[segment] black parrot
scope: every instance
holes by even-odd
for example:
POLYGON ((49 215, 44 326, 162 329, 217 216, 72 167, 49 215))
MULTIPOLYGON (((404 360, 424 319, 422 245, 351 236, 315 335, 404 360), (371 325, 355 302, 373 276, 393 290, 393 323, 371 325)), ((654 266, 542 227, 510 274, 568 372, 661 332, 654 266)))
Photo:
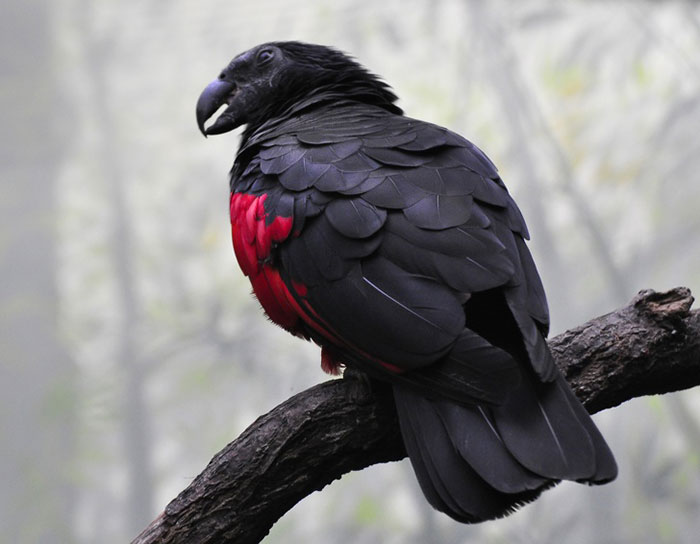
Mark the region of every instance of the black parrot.
POLYGON ((523 218, 492 163, 474 144, 442 127, 404 116, 390 87, 346 55, 330 47, 295 42, 266 43, 237 56, 201 94, 196 110, 198 126, 205 135, 220 134, 246 124, 230 178, 233 246, 241 268, 270 319, 292 333, 320 344, 323 369, 335 374, 344 364, 392 384, 405 446, 425 496, 434 507, 461 522, 476 522, 505 515, 562 479, 600 485, 615 478, 618 469, 607 444, 558 371, 545 342, 549 321, 544 289, 524 240, 529 237, 523 218), (204 125, 222 105, 228 105, 210 127, 204 125))

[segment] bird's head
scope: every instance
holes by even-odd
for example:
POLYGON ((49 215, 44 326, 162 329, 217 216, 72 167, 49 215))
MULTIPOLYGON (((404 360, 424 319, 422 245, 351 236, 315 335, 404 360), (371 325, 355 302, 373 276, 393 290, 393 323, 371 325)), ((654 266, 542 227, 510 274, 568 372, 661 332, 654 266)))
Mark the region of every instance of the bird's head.
POLYGON ((245 124, 250 129, 282 114, 296 103, 308 97, 328 91, 336 98, 343 96, 360 101, 374 104, 396 113, 402 112, 394 103, 397 98, 386 84, 347 55, 331 47, 297 42, 272 42, 257 46, 235 57, 213 82, 206 87, 200 96, 196 108, 197 123, 204 136, 225 133, 245 124), (226 103, 226 108, 209 127, 205 127, 205 123, 226 103))

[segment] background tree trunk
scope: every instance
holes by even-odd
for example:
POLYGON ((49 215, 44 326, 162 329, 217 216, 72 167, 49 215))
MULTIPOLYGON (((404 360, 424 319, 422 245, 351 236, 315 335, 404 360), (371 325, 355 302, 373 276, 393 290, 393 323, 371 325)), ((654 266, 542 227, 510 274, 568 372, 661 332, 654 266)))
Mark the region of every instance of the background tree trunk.
POLYGON ((74 364, 60 338, 56 276, 56 180, 60 158, 72 135, 55 136, 60 118, 68 114, 58 89, 52 56, 54 38, 50 22, 50 3, 46 0, 31 2, 10 2, 3 5, 3 30, 0 34, 0 64, 3 68, 2 101, 7 104, 0 127, 0 169, 3 182, 3 196, 0 200, 0 329, 0 431, 3 453, 0 474, 3 490, 0 494, 0 533, 7 542, 66 543, 74 541, 72 518, 75 505, 75 487, 71 478, 75 441, 75 406, 77 401, 74 364))

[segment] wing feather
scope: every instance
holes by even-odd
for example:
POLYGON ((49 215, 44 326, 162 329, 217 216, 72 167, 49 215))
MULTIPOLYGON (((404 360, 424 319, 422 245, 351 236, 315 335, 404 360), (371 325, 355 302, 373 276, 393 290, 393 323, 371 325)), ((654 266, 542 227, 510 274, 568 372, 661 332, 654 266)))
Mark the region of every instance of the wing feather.
MULTIPOLYGON (((553 363, 542 334, 548 322, 547 305, 539 278, 523 239, 528 234, 520 213, 490 160, 475 145, 443 128, 389 113, 355 103, 352 107, 329 107, 264 129, 255 143, 262 146, 257 171, 276 178, 294 197, 294 231, 297 235, 277 249, 287 280, 310 287, 307 300, 319 317, 337 330, 348 331, 348 342, 369 353, 380 352, 380 359, 404 369, 428 366, 455 347, 465 325, 463 304, 474 294, 501 287, 507 302, 502 309, 516 325, 512 332, 521 338, 503 344, 524 356, 542 379, 553 380, 553 363)), ((463 388, 466 398, 502 398, 492 385, 484 386, 477 379, 474 391, 463 388)), ((454 396, 447 371, 423 379, 454 396)), ((462 365, 469 358, 461 351, 462 365)))

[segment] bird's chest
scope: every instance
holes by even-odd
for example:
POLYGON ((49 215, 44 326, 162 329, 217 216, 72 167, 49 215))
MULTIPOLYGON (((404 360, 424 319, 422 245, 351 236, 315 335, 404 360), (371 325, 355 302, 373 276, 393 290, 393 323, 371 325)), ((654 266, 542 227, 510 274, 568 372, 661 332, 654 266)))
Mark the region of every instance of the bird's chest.
POLYGON ((266 211, 265 204, 268 194, 232 193, 230 199, 230 216, 231 220, 233 245, 238 262, 244 274, 250 277, 258 275, 262 269, 270 264, 273 249, 275 245, 287 239, 290 234, 294 218, 272 214, 266 211))
POLYGON ((301 323, 297 304, 278 271, 272 264, 272 255, 275 245, 284 241, 290 236, 293 220, 292 216, 273 215, 265 209, 266 194, 231 193, 230 210, 233 248, 241 270, 250 280, 255 294, 269 318, 279 325, 295 334, 301 334, 301 323))

